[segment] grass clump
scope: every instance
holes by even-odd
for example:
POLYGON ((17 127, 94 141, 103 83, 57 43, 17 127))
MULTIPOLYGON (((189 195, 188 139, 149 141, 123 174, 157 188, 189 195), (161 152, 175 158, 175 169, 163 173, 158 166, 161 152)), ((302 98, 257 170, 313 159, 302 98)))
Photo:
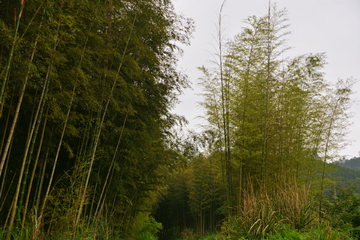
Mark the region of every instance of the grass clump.
POLYGON ((237 215, 224 224, 224 229, 227 235, 233 239, 238 239, 242 237, 246 239, 259 239, 269 235, 275 234, 284 228, 284 226, 289 225, 294 229, 300 230, 305 229, 312 225, 314 221, 314 215, 311 209, 311 202, 309 199, 309 189, 305 187, 299 188, 296 184, 292 185, 287 184, 282 187, 278 187, 269 194, 268 191, 255 192, 252 185, 248 184, 249 187, 243 196, 242 205, 238 211, 237 215))
POLYGON ((353 238, 351 233, 340 229, 335 229, 331 227, 329 222, 325 222, 314 225, 310 228, 306 229, 306 231, 301 231, 294 229, 289 225, 283 226, 283 229, 274 234, 268 235, 262 239, 275 240, 354 240, 357 238, 353 238))

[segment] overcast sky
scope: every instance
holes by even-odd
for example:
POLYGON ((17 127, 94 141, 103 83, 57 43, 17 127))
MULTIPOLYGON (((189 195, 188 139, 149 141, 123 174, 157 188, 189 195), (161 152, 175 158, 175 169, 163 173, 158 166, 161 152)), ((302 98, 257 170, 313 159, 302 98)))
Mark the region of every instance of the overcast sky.
MULTIPOLYGON (((345 79, 351 77, 360 80, 360 0, 280 0, 276 2, 279 9, 287 8, 291 34, 287 36, 287 45, 294 48, 287 53, 288 56, 296 56, 308 53, 326 52, 328 65, 324 69, 326 80, 333 83, 339 78, 345 79)), ((194 90, 187 90, 180 98, 181 102, 174 110, 177 114, 185 116, 190 123, 188 127, 200 133, 201 128, 197 126, 203 122, 195 117, 202 115, 202 111, 197 104, 203 99, 195 94, 201 91, 196 85, 197 80, 202 74, 196 69, 202 65, 211 66, 209 61, 213 58, 211 54, 215 52, 214 47, 215 41, 213 37, 216 33, 217 16, 223 0, 173 0, 177 12, 182 14, 186 17, 191 17, 195 22, 196 29, 190 47, 183 47, 185 53, 179 63, 179 68, 187 74, 194 90)), ((267 11, 268 0, 228 0, 223 11, 223 24, 227 38, 232 38, 236 34, 245 26, 242 20, 251 15, 263 16, 267 11)), ((360 106, 358 102, 351 109, 354 114, 352 120, 353 124, 349 129, 348 139, 353 143, 340 153, 349 157, 360 156, 360 106)), ((353 100, 360 100, 360 83, 357 83, 354 88, 353 100)))

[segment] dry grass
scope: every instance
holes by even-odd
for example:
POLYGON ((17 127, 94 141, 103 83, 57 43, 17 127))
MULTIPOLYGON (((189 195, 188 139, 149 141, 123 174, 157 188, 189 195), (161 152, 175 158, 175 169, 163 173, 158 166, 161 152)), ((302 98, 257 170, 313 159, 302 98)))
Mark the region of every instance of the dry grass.
POLYGON ((260 191, 255 191, 252 184, 248 183, 243 195, 242 205, 239 210, 237 215, 230 220, 226 225, 225 228, 231 236, 238 237, 244 237, 251 239, 263 238, 267 234, 275 233, 285 225, 290 225, 295 229, 302 229, 306 228, 312 224, 314 220, 313 213, 310 208, 311 205, 309 199, 309 188, 303 187, 298 187, 295 183, 294 185, 286 184, 282 187, 277 187, 269 191, 264 188, 260 191))

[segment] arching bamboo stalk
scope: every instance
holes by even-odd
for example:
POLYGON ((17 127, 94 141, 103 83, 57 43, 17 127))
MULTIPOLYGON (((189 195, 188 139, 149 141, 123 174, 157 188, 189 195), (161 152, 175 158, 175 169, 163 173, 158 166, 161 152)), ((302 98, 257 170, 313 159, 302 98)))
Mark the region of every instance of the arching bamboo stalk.
MULTIPOLYGON (((14 197, 14 205, 9 225, 9 231, 7 237, 8 238, 10 238, 12 234, 12 229, 14 222, 14 218, 15 220, 17 202, 19 197, 20 189, 21 184, 25 169, 27 156, 29 149, 33 133, 37 124, 35 123, 38 122, 34 120, 33 126, 28 140, 26 145, 25 152, 19 177, 19 180, 18 184, 14 197)), ((36 115, 35 114, 35 119, 37 119, 40 114, 41 109, 44 105, 43 102, 44 104, 46 98, 49 87, 49 80, 54 60, 54 56, 58 41, 57 37, 55 37, 55 41, 54 46, 52 50, 50 64, 49 64, 42 93, 39 103, 36 115)))
MULTIPOLYGON (((0 107, 1 105, 3 100, 4 90, 5 92, 5 87, 8 77, 11 64, 14 50, 16 44, 17 36, 19 28, 20 22, 24 7, 25 3, 25 0, 21 0, 21 6, 19 16, 17 22, 14 36, 14 40, 12 45, 8 62, 5 73, 5 75, 0 92, 0 107)), ((2 111, 0 111, 0 119, 2 115, 2 111)), ((0 173, 1 175, 1 171, 0 173)))
MULTIPOLYGON (((42 216, 42 212, 43 214, 45 203, 46 205, 47 198, 49 194, 53 179, 60 151, 62 145, 63 137, 64 137, 72 106, 75 96, 75 92, 77 84, 77 80, 76 79, 74 86, 73 85, 72 96, 69 105, 68 109, 63 128, 59 142, 57 150, 54 161, 53 166, 48 185, 44 198, 42 206, 40 213, 40 216, 42 216)), ((83 50, 79 64, 79 68, 80 67, 82 62, 86 47, 88 39, 88 37, 87 37, 83 50)))
MULTIPOLYGON (((28 79, 30 74, 31 62, 32 64, 35 53, 37 44, 39 39, 39 35, 38 35, 35 41, 33 49, 28 66, 27 72, 21 91, 18 104, 15 113, 14 118, 12 123, 7 141, 2 157, 0 165, 0 176, 1 176, 4 163, 9 149, 10 143, 12 140, 15 128, 22 103, 23 98, 27 84, 28 79)), ((41 29, 41 24, 40 27, 41 29)))
POLYGON ((100 137, 101 132, 103 123, 106 115, 108 106, 110 102, 119 75, 127 50, 131 37, 134 28, 135 22, 137 17, 135 15, 132 25, 130 33, 125 47, 122 56, 117 72, 116 76, 113 83, 105 108, 103 113, 99 127, 99 130, 97 131, 97 135, 95 139, 94 146, 90 162, 90 164, 87 176, 85 185, 80 204, 80 207, 77 216, 75 224, 75 228, 77 224, 78 224, 82 210, 83 204, 85 200, 86 191, 88 186, 89 181, 95 157, 96 151, 100 137))
MULTIPOLYGON (((97 214, 99 209, 100 204, 102 200, 103 195, 107 185, 110 174, 111 171, 115 162, 115 161, 119 147, 122 137, 126 122, 127 118, 128 115, 126 114, 121 131, 117 144, 110 166, 109 170, 108 171, 104 185, 102 189, 102 191, 100 195, 96 209, 94 214, 95 218, 97 214)), ((105 197, 104 200, 105 202, 105 197)))
POLYGON ((20 237, 21 236, 22 238, 22 233, 25 222, 27 210, 29 200, 32 187, 32 185, 36 170, 38 162, 39 157, 41 150, 43 142, 44 136, 45 131, 48 117, 48 114, 49 108, 47 108, 47 111, 45 119, 43 126, 41 139, 39 145, 37 154, 30 181, 27 195, 24 209, 22 222, 21 227, 22 225, 20 237))

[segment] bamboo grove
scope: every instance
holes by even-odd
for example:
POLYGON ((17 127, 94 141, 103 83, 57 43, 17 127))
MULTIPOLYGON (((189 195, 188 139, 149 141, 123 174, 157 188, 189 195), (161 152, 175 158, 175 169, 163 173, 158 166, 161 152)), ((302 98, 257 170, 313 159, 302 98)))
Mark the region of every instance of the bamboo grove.
MULTIPOLYGON (((247 205, 263 196, 274 196, 281 191, 288 189, 289 197, 299 187, 304 187, 310 191, 305 198, 319 196, 316 206, 319 220, 323 217, 321 195, 333 182, 330 178, 332 169, 328 163, 335 160, 339 149, 343 146, 349 124, 352 87, 356 81, 351 78, 345 80, 339 79, 335 85, 326 80, 323 71, 326 61, 325 53, 310 53, 295 57, 285 57, 289 48, 286 44, 286 38, 289 33, 286 10, 279 10, 276 5, 269 6, 269 11, 264 17, 250 16, 244 22, 246 26, 232 39, 224 41, 221 14, 224 4, 220 10, 215 60, 210 68, 200 67, 202 74, 199 83, 203 90, 201 106, 204 110, 206 123, 203 133, 197 134, 191 133, 181 141, 185 142, 180 150, 188 161, 174 173, 174 182, 170 183, 170 194, 163 203, 164 210, 159 210, 159 216, 169 213, 166 221, 170 227, 177 226, 182 231, 191 226, 202 236, 207 232, 220 231, 219 224, 223 218, 236 220, 247 209, 247 205), (191 213, 192 220, 188 219, 183 212, 191 213), (256 191, 266 195, 255 195, 256 191)), ((249 233, 261 219, 257 218, 249 224, 249 233)), ((243 219, 237 224, 242 225, 247 221, 243 219)))
MULTIPOLYGON (((219 13, 216 60, 212 68, 199 67, 203 74, 199 82, 204 100, 200 105, 205 111, 206 125, 201 133, 184 133, 177 127, 187 121, 171 112, 179 95, 189 84, 186 76, 177 70, 177 61, 181 53, 181 44, 189 44, 194 27, 192 20, 177 15, 170 0, 108 0, 104 1, 84 0, 48 0, 20 1, 0 0, 0 223, 7 238, 60 239, 81 239, 92 238, 137 239, 142 231, 157 232, 163 224, 165 239, 169 239, 172 232, 184 232, 188 228, 196 229, 202 237, 206 231, 216 231, 224 220, 237 219, 245 205, 257 198, 256 193, 270 194, 278 189, 308 188, 313 197, 321 193, 331 184, 328 162, 332 161, 344 142, 348 125, 350 100, 354 79, 339 80, 333 85, 326 81, 323 71, 326 61, 325 53, 310 53, 295 57, 285 57, 289 48, 286 43, 288 25, 285 10, 278 10, 274 4, 264 17, 250 16, 245 21, 246 26, 232 39, 225 42, 221 14, 225 1, 219 13)), ((316 205, 322 218, 322 201, 316 205)))
POLYGON ((181 53, 180 44, 188 44, 193 28, 192 21, 176 14, 171 2, 167 0, 105 1, 54 1, 50 0, 28 1, 0 1, 0 67, 1 85, 0 107, 1 156, 0 169, 1 183, 0 198, 1 204, 0 221, 8 237, 13 236, 23 237, 31 231, 33 238, 47 238, 58 236, 76 237, 82 225, 94 230, 99 224, 112 233, 116 232, 123 236, 132 232, 133 221, 140 212, 150 212, 159 197, 164 191, 171 150, 166 145, 168 130, 181 119, 170 112, 183 88, 188 86, 187 77, 176 70, 176 62, 181 53))

